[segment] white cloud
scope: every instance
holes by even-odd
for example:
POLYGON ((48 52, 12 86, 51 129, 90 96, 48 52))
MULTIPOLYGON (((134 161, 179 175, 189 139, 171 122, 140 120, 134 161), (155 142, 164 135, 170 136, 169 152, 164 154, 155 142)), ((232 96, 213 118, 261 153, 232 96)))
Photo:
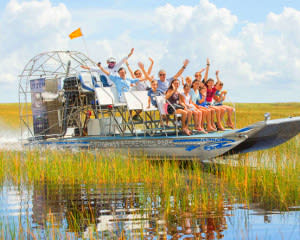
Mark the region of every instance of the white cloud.
POLYGON ((175 7, 168 4, 156 10, 157 18, 162 30, 167 32, 168 36, 167 53, 161 60, 170 63, 173 68, 180 63, 182 58, 189 57, 192 61, 189 74, 200 68, 200 64, 204 66, 206 55, 211 59, 213 68, 211 76, 216 68, 221 69, 221 75, 234 100, 241 101, 299 101, 299 96, 300 87, 297 83, 300 72, 300 50, 299 46, 300 34, 298 30, 300 26, 300 12, 294 9, 286 8, 279 14, 270 13, 266 18, 266 22, 256 23, 246 23, 238 33, 237 29, 238 19, 226 9, 219 9, 207 0, 200 0, 199 4, 193 7, 175 7))
POLYGON ((27 62, 35 55, 41 52, 46 51, 60 49, 64 48, 68 46, 68 40, 66 37, 66 30, 70 24, 71 20, 71 15, 64 4, 60 4, 54 7, 49 0, 37 1, 23 1, 11 0, 7 5, 5 10, 1 18, 0 27, 1 31, 0 40, 0 53, 1 57, 0 62, 0 83, 4 85, 6 89, 11 89, 10 93, 5 92, 1 97, 1 101, 17 101, 17 94, 11 94, 12 91, 16 93, 17 89, 18 76, 27 62))
MULTIPOLYGON (((215 70, 221 69, 221 79, 225 81, 225 86, 229 91, 231 99, 238 101, 258 102, 267 101, 300 101, 298 78, 300 74, 300 50, 299 46, 300 38, 300 13, 297 9, 285 8, 280 14, 269 13, 263 23, 242 22, 226 8, 218 8, 208 0, 200 0, 198 4, 191 6, 182 5, 176 7, 168 3, 155 9, 146 9, 142 11, 95 8, 91 9, 85 8, 71 12, 63 4, 53 5, 50 0, 34 1, 23 1, 11 0, 7 6, 0 22, 1 33, 0 38, 0 82, 9 81, 16 83, 15 75, 19 74, 26 62, 32 57, 40 52, 70 48, 86 52, 81 40, 68 41, 67 34, 81 26, 87 43, 90 57, 96 61, 105 62, 108 56, 114 56, 119 59, 128 54, 131 47, 135 47, 135 53, 129 60, 134 69, 139 59, 147 64, 149 56, 155 59, 153 74, 161 68, 166 69, 169 75, 174 74, 181 66, 184 59, 189 58, 191 62, 184 75, 191 75, 205 65, 206 57, 211 59, 211 69, 210 74, 213 78, 215 70)), ((1 101, 6 101, 2 95, 1 101)), ((10 85, 14 90, 15 86, 10 85)))

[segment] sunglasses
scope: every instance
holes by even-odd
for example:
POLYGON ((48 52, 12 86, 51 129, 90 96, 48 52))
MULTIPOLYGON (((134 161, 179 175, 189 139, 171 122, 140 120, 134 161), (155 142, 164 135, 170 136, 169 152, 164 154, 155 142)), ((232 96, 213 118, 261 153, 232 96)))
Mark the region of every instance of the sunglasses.
POLYGON ((167 74, 158 74, 161 76, 165 76, 167 74))

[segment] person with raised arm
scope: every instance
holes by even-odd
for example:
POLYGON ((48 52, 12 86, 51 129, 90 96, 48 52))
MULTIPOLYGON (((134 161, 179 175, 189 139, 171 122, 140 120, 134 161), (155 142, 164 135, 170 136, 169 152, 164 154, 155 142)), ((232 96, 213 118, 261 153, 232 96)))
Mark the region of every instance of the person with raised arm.
MULTIPOLYGON (((222 120, 221 120, 225 113, 225 111, 224 109, 220 107, 214 106, 213 105, 212 101, 216 91, 216 89, 214 85, 214 80, 211 78, 208 79, 208 73, 210 65, 209 59, 207 57, 207 66, 204 78, 204 80, 206 87, 206 96, 205 100, 207 105, 211 108, 215 110, 217 122, 217 126, 219 130, 223 131, 225 130, 222 124, 222 120)), ((216 72, 217 80, 218 82, 218 75, 219 71, 218 70, 216 72)))
MULTIPOLYGON (((113 57, 108 58, 107 61, 107 67, 103 68, 104 69, 112 75, 117 75, 119 69, 124 62, 128 60, 129 57, 133 54, 134 50, 134 48, 132 48, 129 54, 120 61, 117 63, 116 64, 116 59, 113 57)), ((101 61, 97 63, 98 68, 93 68, 88 66, 82 65, 81 64, 81 68, 88 70, 92 72, 98 72, 101 81, 103 85, 103 87, 109 87, 113 85, 113 83, 109 78, 104 75, 102 70, 100 72, 99 67, 100 64, 101 66, 101 61)))
POLYGON ((187 76, 184 80, 184 77, 181 77, 182 84, 183 88, 185 84, 188 84, 191 88, 192 84, 192 80, 193 81, 191 76, 187 76))
MULTIPOLYGON (((143 75, 140 69, 138 69, 133 72, 128 62, 129 61, 125 61, 125 62, 130 73, 132 78, 138 78, 139 80, 139 82, 137 84, 136 89, 139 91, 149 90, 150 88, 150 86, 149 81, 151 84, 152 78, 146 77, 145 74, 143 75)), ((152 68, 154 63, 153 59, 149 57, 149 59, 151 63, 147 71, 147 73, 150 77, 152 70, 152 68)))
POLYGON ((192 101, 190 93, 191 86, 187 83, 185 83, 183 88, 183 92, 180 96, 180 105, 184 106, 184 110, 191 111, 194 118, 194 129, 199 132, 204 133, 208 133, 200 126, 202 126, 201 121, 202 123, 202 111, 195 106, 192 101))
POLYGON ((200 95, 199 85, 200 87, 200 81, 196 80, 194 80, 192 84, 192 87, 190 91, 191 99, 192 104, 199 110, 202 111, 202 115, 201 128, 204 128, 204 121, 206 121, 207 125, 206 131, 207 130, 208 132, 212 132, 216 131, 213 120, 214 114, 214 113, 213 109, 210 109, 205 105, 202 103, 205 101, 205 97, 202 97, 201 93, 200 95))
POLYGON ((197 80, 201 82, 202 84, 202 71, 203 73, 206 69, 207 68, 203 68, 201 69, 197 72, 196 72, 194 76, 196 78, 193 80, 197 80))
POLYGON ((117 63, 116 64, 116 59, 113 57, 108 58, 107 61, 107 67, 103 68, 106 70, 111 73, 109 74, 112 75, 117 75, 118 71, 120 68, 125 62, 126 61, 131 57, 134 52, 134 48, 132 48, 129 54, 123 58, 117 63))
MULTIPOLYGON (((191 135, 191 133, 189 129, 188 130, 188 126, 190 122, 192 114, 191 111, 189 111, 185 110, 183 106, 179 104, 180 92, 179 94, 178 88, 180 84, 179 80, 177 79, 173 79, 166 93, 165 97, 172 106, 172 108, 175 108, 175 113, 177 114, 181 114, 182 116, 181 123, 182 121, 182 127, 183 133, 185 133, 187 135, 191 135), (186 122, 187 119, 187 124, 186 122)), ((168 114, 173 114, 173 112, 168 112, 168 114)))
MULTIPOLYGON (((227 121, 226 123, 228 127, 233 128, 234 128, 234 125, 232 121, 232 114, 234 110, 234 108, 223 104, 223 101, 226 99, 227 91, 225 90, 222 91, 223 86, 223 82, 221 82, 218 75, 217 76, 217 84, 216 82, 215 87, 217 90, 214 96, 214 106, 222 107, 227 113, 227 121)), ((223 121, 223 118, 222 119, 223 121)))
POLYGON ((98 66, 102 64, 99 62, 97 64, 98 68, 93 68, 88 66, 82 65, 80 67, 87 70, 91 72, 96 72, 98 73, 103 86, 104 87, 109 87, 113 85, 113 83, 107 76, 98 66))
POLYGON ((121 102, 125 102, 124 94, 122 93, 127 92, 139 81, 139 79, 134 79, 126 78, 126 71, 122 66, 118 71, 119 76, 117 76, 111 75, 111 73, 102 67, 100 63, 98 66, 102 72, 104 72, 110 79, 115 85, 119 94, 119 101, 121 102))
POLYGON ((161 92, 165 92, 167 91, 169 87, 171 82, 175 79, 176 79, 182 74, 189 63, 189 61, 187 58, 183 63, 183 65, 179 70, 174 76, 170 78, 166 78, 166 71, 162 69, 160 70, 158 74, 159 78, 157 81, 158 83, 158 90, 163 91, 161 92))

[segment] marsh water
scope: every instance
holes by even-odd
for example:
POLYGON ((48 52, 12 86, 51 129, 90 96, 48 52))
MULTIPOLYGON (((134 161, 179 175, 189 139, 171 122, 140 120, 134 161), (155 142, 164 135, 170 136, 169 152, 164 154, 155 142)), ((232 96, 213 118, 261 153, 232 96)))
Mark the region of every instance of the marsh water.
POLYGON ((0 201, 0 223, 2 234, 7 239, 18 239, 24 236, 28 239, 35 235, 38 240, 47 238, 54 239, 73 239, 78 238, 89 239, 93 238, 104 239, 273 239, 300 239, 300 210, 296 207, 292 207, 289 212, 267 211, 258 205, 237 203, 230 205, 227 200, 229 196, 224 196, 224 200, 220 202, 218 208, 207 207, 204 211, 189 209, 182 210, 175 207, 175 198, 171 194, 167 199, 171 204, 167 211, 164 207, 166 199, 155 186, 147 187, 141 183, 127 184, 70 185, 53 185, 46 182, 24 186, 15 186, 6 182, 1 188, 0 201))

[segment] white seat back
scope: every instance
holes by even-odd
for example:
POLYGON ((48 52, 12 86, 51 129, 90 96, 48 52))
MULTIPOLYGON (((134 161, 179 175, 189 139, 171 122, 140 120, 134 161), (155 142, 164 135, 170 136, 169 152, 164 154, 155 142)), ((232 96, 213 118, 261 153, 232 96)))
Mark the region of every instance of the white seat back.
MULTIPOLYGON (((135 91, 134 94, 139 100, 141 104, 143 110, 147 110, 146 109, 148 105, 148 91, 135 91)), ((152 106, 153 108, 154 106, 153 107, 150 101, 150 107, 152 106)))
POLYGON ((166 102, 165 96, 156 96, 156 98, 158 109, 161 115, 165 115, 167 114, 165 110, 165 106, 166 102))
POLYGON ((82 87, 82 91, 85 92, 93 92, 94 90, 94 86, 92 76, 93 75, 89 72, 81 72, 78 76, 80 82, 82 87))
MULTIPOLYGON (((110 91, 114 100, 114 104, 119 104, 120 102, 119 97, 120 99, 118 91, 116 87, 110 87, 110 91)), ((125 99, 122 101, 125 102, 125 99)))
POLYGON ((124 100, 124 102, 120 102, 119 99, 119 95, 117 90, 116 87, 104 87, 102 88, 95 88, 95 93, 100 106, 108 105, 119 106, 125 106, 126 104, 124 100))
POLYGON ((139 98, 136 96, 136 92, 138 91, 128 91, 130 92, 125 92, 124 94, 128 109, 131 110, 141 110, 143 109, 143 105, 139 98))
POLYGON ((113 105, 114 103, 114 98, 110 87, 106 87, 104 88, 95 88, 95 92, 96 98, 98 101, 98 105, 101 106, 113 105))
POLYGON ((151 100, 150 103, 150 108, 148 108, 148 91, 130 91, 125 93, 125 97, 127 105, 130 110, 134 110, 153 111, 158 109, 156 107, 152 105, 151 100))

